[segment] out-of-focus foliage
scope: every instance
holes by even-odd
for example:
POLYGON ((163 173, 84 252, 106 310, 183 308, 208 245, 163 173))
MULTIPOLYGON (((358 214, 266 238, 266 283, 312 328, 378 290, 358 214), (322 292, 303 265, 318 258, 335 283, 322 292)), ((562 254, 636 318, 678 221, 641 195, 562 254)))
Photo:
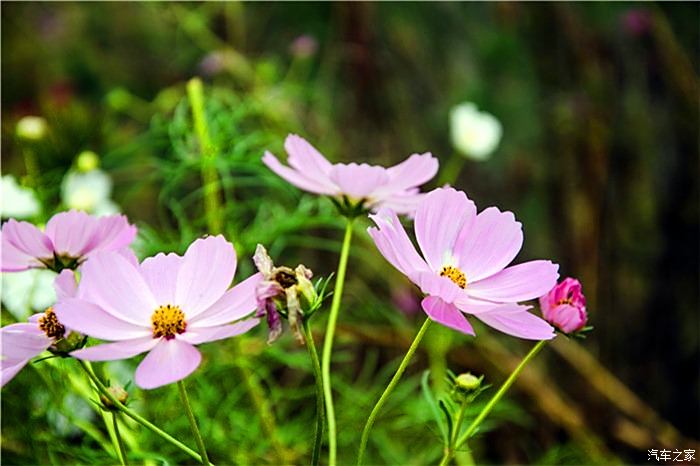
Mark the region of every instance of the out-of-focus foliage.
MULTIPOLYGON (((321 4, 155 3, 7 3, 2 8, 2 169, 35 189, 45 209, 33 220, 41 223, 61 207, 61 183, 82 151, 93 150, 114 182, 113 200, 141 228, 137 249, 141 258, 162 251, 182 252, 190 240, 207 233, 201 175, 202 162, 184 85, 195 75, 205 79, 206 108, 222 190, 224 231, 239 252, 239 280, 254 271, 251 257, 257 242, 265 244, 276 263, 305 264, 324 277, 335 271, 342 224, 331 202, 304 194, 283 182, 259 162, 265 148, 283 155, 282 141, 289 132, 302 134, 332 160, 392 164, 415 152, 432 151, 447 168, 431 186, 450 180, 483 207, 494 205, 513 211, 524 226, 526 241, 520 259, 547 257, 561 264, 561 273, 582 280, 594 329, 584 346, 652 408, 678 428, 680 437, 663 437, 661 421, 638 422, 633 413, 646 413, 624 394, 613 401, 592 387, 598 372, 576 372, 560 353, 544 354, 536 365, 542 377, 529 378, 485 422, 471 453, 484 462, 559 464, 646 462, 646 448, 693 448, 692 444, 663 444, 661 439, 698 439, 698 183, 698 78, 700 43, 698 6, 693 4, 341 3, 321 4), (450 145, 448 110, 463 101, 473 102, 503 123, 503 140, 486 162, 461 159, 450 145), (49 133, 41 140, 19 139, 14 128, 24 115, 40 115, 46 119, 49 133)), ((205 345, 203 366, 186 383, 213 461, 219 464, 302 464, 310 455, 314 418, 314 383, 306 351, 288 335, 268 347, 264 327, 242 338, 205 345), (261 379, 264 392, 255 394, 275 417, 261 420, 241 365, 261 379)), ((361 428, 422 318, 396 309, 415 299, 405 280, 382 259, 364 232, 368 222, 359 220, 352 253, 333 366, 341 464, 353 463, 361 428)), ((2 391, 2 461, 7 464, 110 464, 116 462, 108 433, 75 360, 52 359, 29 366, 2 391)), ((387 404, 374 429, 367 455, 368 464, 429 464, 438 462, 442 447, 440 430, 420 379, 425 369, 482 372, 493 386, 503 380, 510 358, 524 355, 530 345, 478 327, 476 340, 433 327, 419 356, 387 404)), ((150 391, 130 390, 134 408, 179 438, 190 439, 187 421, 178 408, 173 386, 150 391)), ((132 461, 165 464, 189 461, 181 453, 129 421, 124 429, 132 461)), ((123 385, 131 379, 137 360, 104 364, 104 374, 123 385)), ((435 376, 429 385, 436 398, 448 396, 444 378, 435 376)), ((320 342, 326 312, 312 324, 320 342)), ((473 416, 493 389, 482 394, 468 412, 473 416)), ((3 325, 15 320, 3 307, 3 325)))

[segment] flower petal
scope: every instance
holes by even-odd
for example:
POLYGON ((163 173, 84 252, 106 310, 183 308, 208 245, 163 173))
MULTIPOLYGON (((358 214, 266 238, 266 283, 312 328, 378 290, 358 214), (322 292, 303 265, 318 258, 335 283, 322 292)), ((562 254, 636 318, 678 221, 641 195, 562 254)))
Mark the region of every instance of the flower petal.
POLYGON ((150 318, 158 305, 145 281, 141 275, 139 269, 132 264, 118 252, 97 252, 82 267, 82 276, 80 286, 80 291, 84 299, 94 303, 116 318, 141 326, 150 326, 150 318))
POLYGON ((133 225, 129 224, 127 217, 119 214, 109 216, 96 218, 95 231, 89 250, 83 253, 92 253, 97 251, 116 250, 122 249, 128 247, 136 237, 138 229, 133 225))
POLYGON ((86 250, 90 248, 97 229, 97 218, 89 215, 82 211, 71 210, 67 212, 62 212, 55 215, 49 220, 46 226, 46 235, 50 238, 54 245, 54 249, 58 255, 67 255, 71 257, 81 257, 86 250))
POLYGON ((103 344, 85 348, 71 352, 70 355, 79 359, 93 361, 101 361, 127 359, 154 348, 162 340, 149 336, 135 339, 119 341, 118 342, 103 344))
POLYGON ((50 239, 46 235, 33 225, 27 222, 18 222, 14 219, 10 219, 2 226, 2 267, 3 271, 11 271, 24 270, 30 267, 37 267, 42 265, 38 262, 29 258, 49 259, 53 258, 53 244, 50 239))
POLYGON ((486 324, 500 331, 510 335, 526 339, 537 340, 546 340, 554 338, 555 334, 553 328, 544 320, 527 311, 530 307, 508 304, 489 312, 475 314, 476 317, 486 324))
POLYGON ((306 177, 316 181, 324 186, 333 193, 337 188, 329 178, 329 174, 332 168, 332 164, 315 148, 309 142, 297 135, 291 134, 285 139, 285 149, 288 154, 288 164, 306 177))
POLYGON ((235 273, 237 262, 234 246, 221 235, 217 235, 196 240, 188 248, 183 258, 177 278, 175 293, 175 304, 180 305, 188 320, 207 309, 223 296, 230 285, 235 273))
POLYGON ((187 321, 189 326, 198 328, 218 326, 232 322, 247 316, 255 310, 257 306, 256 297, 256 287, 263 279, 262 274, 257 273, 242 282, 236 285, 228 291, 215 303, 203 312, 187 321))
POLYGON ((368 232, 374 241, 377 247, 382 254, 393 266, 404 274, 409 277, 419 271, 427 271, 428 267, 424 260, 419 256, 415 248, 408 237, 395 212, 389 209, 381 209, 378 213, 368 216, 374 221, 378 228, 368 228, 368 232))
POLYGON ((77 297, 78 287, 75 275, 73 271, 65 268, 54 280, 54 289, 56 294, 56 298, 58 301, 69 298, 77 297))
POLYGON ((465 317, 454 304, 447 303, 437 296, 428 296, 423 299, 421 304, 423 309, 430 318, 436 322, 466 334, 471 335, 475 335, 474 330, 465 317))
POLYGON ((175 337, 191 344, 199 344, 223 339, 242 334, 248 331, 259 324, 260 319, 252 318, 229 325, 222 325, 213 327, 203 328, 197 327, 192 329, 188 328, 184 333, 175 337))
POLYGON ((459 268, 466 274, 468 283, 475 282, 499 272, 513 260, 520 250, 523 242, 522 225, 516 221, 514 215, 510 212, 502 212, 493 206, 479 213, 473 221, 465 225, 459 235, 455 249, 455 255, 458 260, 459 268))
POLYGON ((148 285, 156 300, 160 304, 175 304, 177 279, 184 258, 174 253, 166 254, 160 253, 155 256, 145 259, 140 266, 141 274, 148 285))
POLYGON ((476 216, 476 208, 473 202, 467 198, 465 193, 448 187, 435 189, 429 193, 417 209, 414 223, 417 241, 428 263, 433 271, 439 272, 443 265, 457 265, 454 258, 455 243, 461 230, 468 227, 476 216))
POLYGON ((2 346, 2 359, 13 362, 30 359, 48 348, 54 342, 44 332, 39 329, 37 323, 17 323, 0 328, 0 342, 2 346))
POLYGON ((68 298, 58 302, 53 308, 59 321, 70 328, 95 338, 114 341, 131 340, 152 335, 152 330, 150 326, 136 325, 116 317, 106 312, 96 305, 80 299, 68 298))
POLYGON ((162 339, 144 359, 139 365, 135 374, 135 381, 138 386, 145 389, 152 389, 178 381, 188 376, 197 368, 201 361, 201 354, 195 347, 182 340, 176 338, 170 340, 162 339))
POLYGON ((537 298, 548 292, 555 285, 558 278, 558 265, 546 260, 536 260, 509 267, 494 275, 482 280, 467 285, 467 291, 470 296, 483 299, 501 302, 517 302, 537 298))
POLYGON ((303 190, 317 194, 330 195, 338 194, 338 190, 329 188, 324 182, 306 177, 303 173, 283 165, 279 161, 272 153, 266 152, 262 159, 263 163, 275 173, 282 178, 291 184, 303 190))
POLYGON ((405 191, 412 188, 422 185, 434 177, 438 170, 439 164, 438 160, 429 153, 422 154, 412 154, 409 158, 398 164, 387 169, 387 173, 390 180, 387 184, 379 189, 375 194, 379 196, 389 195, 405 191))
POLYGON ((361 164, 351 163, 349 164, 335 164, 329 174, 330 179, 339 187, 341 193, 346 195, 354 199, 361 199, 371 197, 376 190, 389 182, 389 177, 385 168, 378 166, 373 166, 366 164, 361 164))
POLYGON ((17 362, 11 362, 4 360, 0 362, 0 387, 4 387, 9 381, 13 379, 18 372, 29 362, 29 359, 25 359, 17 362))
POLYGON ((463 298, 464 291, 447 277, 440 276, 432 272, 419 272, 411 277, 411 280, 418 285, 424 294, 439 297, 444 301, 448 303, 454 303, 463 298))

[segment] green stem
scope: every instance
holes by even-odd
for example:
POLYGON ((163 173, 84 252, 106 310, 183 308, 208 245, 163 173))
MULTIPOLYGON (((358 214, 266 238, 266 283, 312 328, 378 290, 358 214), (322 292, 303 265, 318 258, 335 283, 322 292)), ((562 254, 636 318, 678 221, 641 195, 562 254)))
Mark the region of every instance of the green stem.
POLYGON ((336 466, 337 462, 337 453, 336 422, 333 402, 332 389, 330 375, 330 368, 332 349, 334 336, 338 314, 341 302, 347 266, 352 235, 352 219, 348 218, 347 220, 341 254, 336 276, 336 280, 332 303, 329 315, 322 353, 322 373, 324 397, 325 401, 328 430, 329 448, 329 466, 336 466))
POLYGON ((126 450, 122 439, 119 431, 117 414, 116 412, 112 412, 113 427, 118 446, 118 455, 120 459, 122 466, 128 466, 126 450))
POLYGON ((465 396, 460 408, 456 422, 454 423, 448 444, 448 446, 441 461, 440 466, 445 466, 449 464, 450 459, 454 454, 455 449, 455 445, 463 421, 466 408, 470 401, 470 397, 465 396))
POLYGON ((175 446, 196 460, 201 461, 200 455, 196 452, 188 447, 184 444, 153 424, 130 409, 114 397, 94 373, 90 364, 85 361, 77 360, 90 379, 101 393, 119 410, 132 419, 145 427, 168 442, 175 446))
POLYGON ((202 465, 208 465, 209 463, 208 457, 204 443, 198 428, 197 423, 191 408, 184 382, 181 379, 177 384, 182 403, 189 421, 191 429, 196 441, 200 454, 202 465))
POLYGON ((316 386, 316 424, 314 445, 312 455, 312 466, 318 466, 320 459, 320 453, 323 437, 323 433, 325 421, 325 410, 324 401, 323 384, 320 364, 312 333, 309 326, 308 320, 303 319, 303 330, 306 344, 312 364, 316 386))
POLYGON ((455 151, 451 156, 441 171, 441 175, 438 184, 441 186, 445 184, 453 185, 457 180, 466 161, 465 157, 455 151))
POLYGON ((361 465, 371 429, 379 412, 398 383, 429 327, 432 322, 430 318, 426 318, 401 362, 396 372, 374 407, 371 412, 362 432, 360 447, 358 453, 357 466, 361 465))
POLYGON ((202 157, 202 178, 204 194, 205 211, 208 228, 211 234, 218 234, 222 232, 222 220, 219 190, 220 186, 215 164, 216 158, 216 149, 211 141, 205 113, 203 86, 202 81, 198 78, 193 78, 187 84, 187 92, 191 107, 195 127, 202 157))
MULTIPOLYGON (((493 409, 498 402, 513 384, 524 368, 539 352, 545 346, 549 340, 542 340, 537 343, 523 359, 500 388, 460 437, 455 445, 455 450, 460 448, 463 443, 465 442, 474 434, 481 423, 493 409)), ((452 458, 450 454, 448 461, 452 458)))

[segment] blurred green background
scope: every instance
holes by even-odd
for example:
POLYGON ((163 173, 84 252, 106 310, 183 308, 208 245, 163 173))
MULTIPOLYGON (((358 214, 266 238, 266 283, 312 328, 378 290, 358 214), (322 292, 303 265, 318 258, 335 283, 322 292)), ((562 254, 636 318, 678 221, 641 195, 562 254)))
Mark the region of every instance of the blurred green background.
MULTIPOLYGON (((581 279, 594 332, 582 343, 559 339, 520 380, 472 448, 479 462, 559 464, 647 463, 647 448, 697 449, 700 432, 700 370, 698 173, 700 9, 695 3, 469 3, 192 3, 68 3, 4 3, 2 10, 2 169, 36 190, 44 206, 37 223, 61 208, 60 185, 81 151, 93 150, 114 182, 114 201, 142 231, 137 248, 141 257, 163 250, 181 252, 192 239, 205 233, 199 157, 184 85, 195 75, 204 79, 208 119, 217 150, 216 166, 223 187, 224 229, 239 253, 239 280, 253 272, 250 257, 258 241, 266 245, 277 263, 308 265, 319 278, 335 271, 342 225, 329 201, 301 193, 272 174, 259 161, 265 148, 283 156, 283 138, 292 131, 305 137, 332 160, 392 164, 416 152, 429 151, 459 172, 441 173, 428 188, 450 179, 482 208, 491 205, 513 211, 524 226, 526 243, 517 261, 547 257, 561 264, 561 274, 581 279), (473 102, 502 121, 503 141, 487 161, 460 160, 449 139, 449 109, 464 101, 473 102), (48 135, 40 141, 21 141, 15 124, 25 115, 45 117, 48 135)), ((264 328, 241 339, 204 346, 205 362, 188 383, 216 464, 302 464, 310 455, 314 410, 313 382, 305 350, 288 335, 268 348, 264 328), (252 387, 244 374, 254 372, 262 387, 252 387), (270 415, 261 423, 260 409, 270 415)), ((358 222, 334 360, 341 464, 354 462, 361 426, 421 321, 410 285, 382 259, 364 232, 368 222, 358 222)), ((88 388, 73 360, 53 360, 27 368, 2 391, 2 462, 9 464, 114 463, 103 425, 89 403, 69 392, 88 388)), ((430 464, 440 458, 439 435, 421 388, 423 370, 432 369, 432 391, 444 397, 443 370, 482 372, 489 383, 497 384, 531 345, 478 326, 476 338, 467 338, 435 328, 375 427, 367 459, 375 464, 430 464)), ((148 418, 187 441, 190 437, 184 415, 172 407, 176 390, 168 387, 148 392, 131 389, 135 404, 148 418)), ((133 461, 187 463, 186 457, 129 423, 133 461)), ((106 365, 105 372, 124 385, 133 373, 134 361, 106 365)), ((321 341, 325 315, 312 325, 321 341)), ((16 319, 3 308, 3 326, 16 319)))

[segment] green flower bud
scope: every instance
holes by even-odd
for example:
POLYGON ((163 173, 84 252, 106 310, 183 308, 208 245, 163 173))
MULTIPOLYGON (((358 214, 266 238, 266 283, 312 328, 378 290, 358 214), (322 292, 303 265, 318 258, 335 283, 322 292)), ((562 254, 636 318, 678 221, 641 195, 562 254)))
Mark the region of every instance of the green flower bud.
POLYGON ((480 387, 484 376, 478 377, 475 376, 470 373, 463 373, 456 377, 454 382, 457 389, 461 391, 469 393, 478 390, 480 387))
POLYGON ((16 127, 16 133, 19 138, 31 141, 37 141, 42 139, 45 137, 48 127, 46 120, 44 118, 36 116, 26 116, 19 120, 16 127))
MULTIPOLYGON (((128 397, 128 392, 120 386, 114 386, 112 387, 108 387, 107 390, 114 398, 122 404, 126 404, 128 397)), ((104 409, 111 411, 119 411, 118 407, 104 394, 100 394, 100 400, 102 404, 104 409)))
POLYGON ((98 155, 94 152, 89 150, 85 150, 77 156, 76 164, 78 171, 83 172, 88 172, 93 170, 99 167, 99 159, 98 155))

